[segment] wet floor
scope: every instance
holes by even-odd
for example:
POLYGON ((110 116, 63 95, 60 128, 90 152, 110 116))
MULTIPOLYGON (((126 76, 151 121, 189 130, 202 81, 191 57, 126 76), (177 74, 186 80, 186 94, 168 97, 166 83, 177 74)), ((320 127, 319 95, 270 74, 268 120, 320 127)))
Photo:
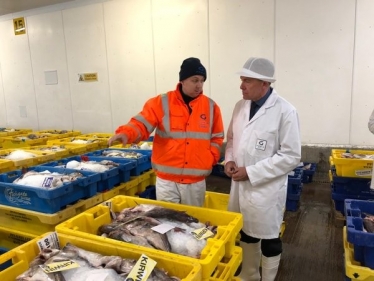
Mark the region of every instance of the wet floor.
MULTIPOLYGON (((331 205, 331 192, 329 183, 317 183, 313 182, 304 185, 301 196, 299 209, 295 212, 286 211, 284 219, 286 226, 284 234, 282 238, 283 244, 283 252, 278 275, 275 281, 344 281, 342 231, 342 227, 336 227, 333 212, 331 205)), ((207 190, 216 192, 229 193, 230 180, 225 178, 210 176, 207 180, 207 190)))

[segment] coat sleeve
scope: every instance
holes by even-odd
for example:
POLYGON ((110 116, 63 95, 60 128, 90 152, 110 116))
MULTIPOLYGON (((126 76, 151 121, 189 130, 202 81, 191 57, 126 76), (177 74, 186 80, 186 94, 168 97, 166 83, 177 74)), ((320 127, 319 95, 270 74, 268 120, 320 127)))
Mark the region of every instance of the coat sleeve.
POLYGON ((239 101, 235 106, 232 115, 227 132, 226 136, 227 140, 225 151, 225 163, 229 162, 230 161, 235 161, 233 145, 233 140, 234 134, 233 130, 234 114, 238 111, 238 107, 239 101))
POLYGON ((224 130, 221 112, 219 107, 216 103, 214 106, 214 117, 212 130, 211 145, 211 152, 214 157, 214 161, 213 165, 215 165, 219 160, 221 156, 221 150, 224 138, 224 130))
POLYGON ((374 109, 369 119, 368 126, 370 132, 374 134, 374 109))
POLYGON ((251 184, 255 186, 266 183, 280 176, 283 176, 297 167, 300 162, 301 156, 301 144, 298 114, 295 109, 288 113, 288 115, 284 117, 280 123, 279 132, 279 149, 273 156, 262 160, 253 165, 246 167, 247 173, 249 177, 251 184))
POLYGON ((128 143, 137 143, 142 140, 147 140, 153 131, 159 124, 162 117, 160 114, 162 111, 161 97, 160 95, 147 101, 144 106, 141 112, 135 116, 125 125, 119 126, 115 132, 117 134, 122 133, 126 135, 128 139, 128 143))

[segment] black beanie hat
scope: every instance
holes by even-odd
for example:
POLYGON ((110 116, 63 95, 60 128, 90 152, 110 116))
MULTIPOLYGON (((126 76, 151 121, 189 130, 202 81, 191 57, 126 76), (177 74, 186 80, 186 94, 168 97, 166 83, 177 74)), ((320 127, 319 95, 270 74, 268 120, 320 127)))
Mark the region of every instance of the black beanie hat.
POLYGON ((181 68, 179 74, 179 81, 182 81, 192 76, 196 75, 200 75, 204 77, 204 81, 205 81, 207 76, 205 67, 202 65, 199 59, 191 57, 184 60, 181 66, 181 68))

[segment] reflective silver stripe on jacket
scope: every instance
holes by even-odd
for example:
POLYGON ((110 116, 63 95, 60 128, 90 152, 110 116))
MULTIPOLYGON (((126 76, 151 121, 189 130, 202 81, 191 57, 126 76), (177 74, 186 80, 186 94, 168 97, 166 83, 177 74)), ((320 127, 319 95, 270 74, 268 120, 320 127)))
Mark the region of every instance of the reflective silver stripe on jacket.
POLYGON ((144 124, 148 132, 148 133, 152 133, 154 129, 154 127, 141 115, 139 114, 135 116, 134 119, 139 121, 140 122, 144 124))
POLYGON ((198 139, 205 140, 210 140, 212 137, 212 133, 214 109, 214 101, 209 98, 210 121, 210 128, 209 132, 205 133, 199 132, 171 132, 170 123, 169 107, 168 96, 167 94, 162 94, 161 96, 163 111, 163 118, 162 122, 164 126, 165 131, 162 131, 157 128, 156 130, 156 134, 163 138, 181 139, 188 138, 198 139))
POLYGON ((192 168, 177 168, 169 166, 162 165, 154 163, 152 164, 153 168, 158 171, 170 174, 178 175, 182 175, 203 176, 209 175, 211 173, 211 169, 200 169, 192 168))
POLYGON ((138 127, 137 127, 130 123, 127 124, 127 125, 132 127, 137 132, 137 136, 134 142, 134 143, 138 143, 141 139, 141 133, 138 127))

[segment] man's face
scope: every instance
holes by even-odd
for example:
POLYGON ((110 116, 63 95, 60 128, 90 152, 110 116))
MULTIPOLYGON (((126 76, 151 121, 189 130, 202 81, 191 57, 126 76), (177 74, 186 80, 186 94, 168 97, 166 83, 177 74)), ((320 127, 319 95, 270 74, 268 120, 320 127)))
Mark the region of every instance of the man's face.
POLYGON ((194 75, 196 76, 192 76, 182 81, 181 80, 182 88, 183 92, 187 95, 193 98, 197 97, 203 90, 204 81, 204 77, 200 75, 194 75))
POLYGON ((266 93, 268 89, 270 83, 253 78, 251 78, 240 76, 241 82, 240 89, 242 90, 243 98, 243 99, 248 100, 256 101, 262 98, 266 93))

